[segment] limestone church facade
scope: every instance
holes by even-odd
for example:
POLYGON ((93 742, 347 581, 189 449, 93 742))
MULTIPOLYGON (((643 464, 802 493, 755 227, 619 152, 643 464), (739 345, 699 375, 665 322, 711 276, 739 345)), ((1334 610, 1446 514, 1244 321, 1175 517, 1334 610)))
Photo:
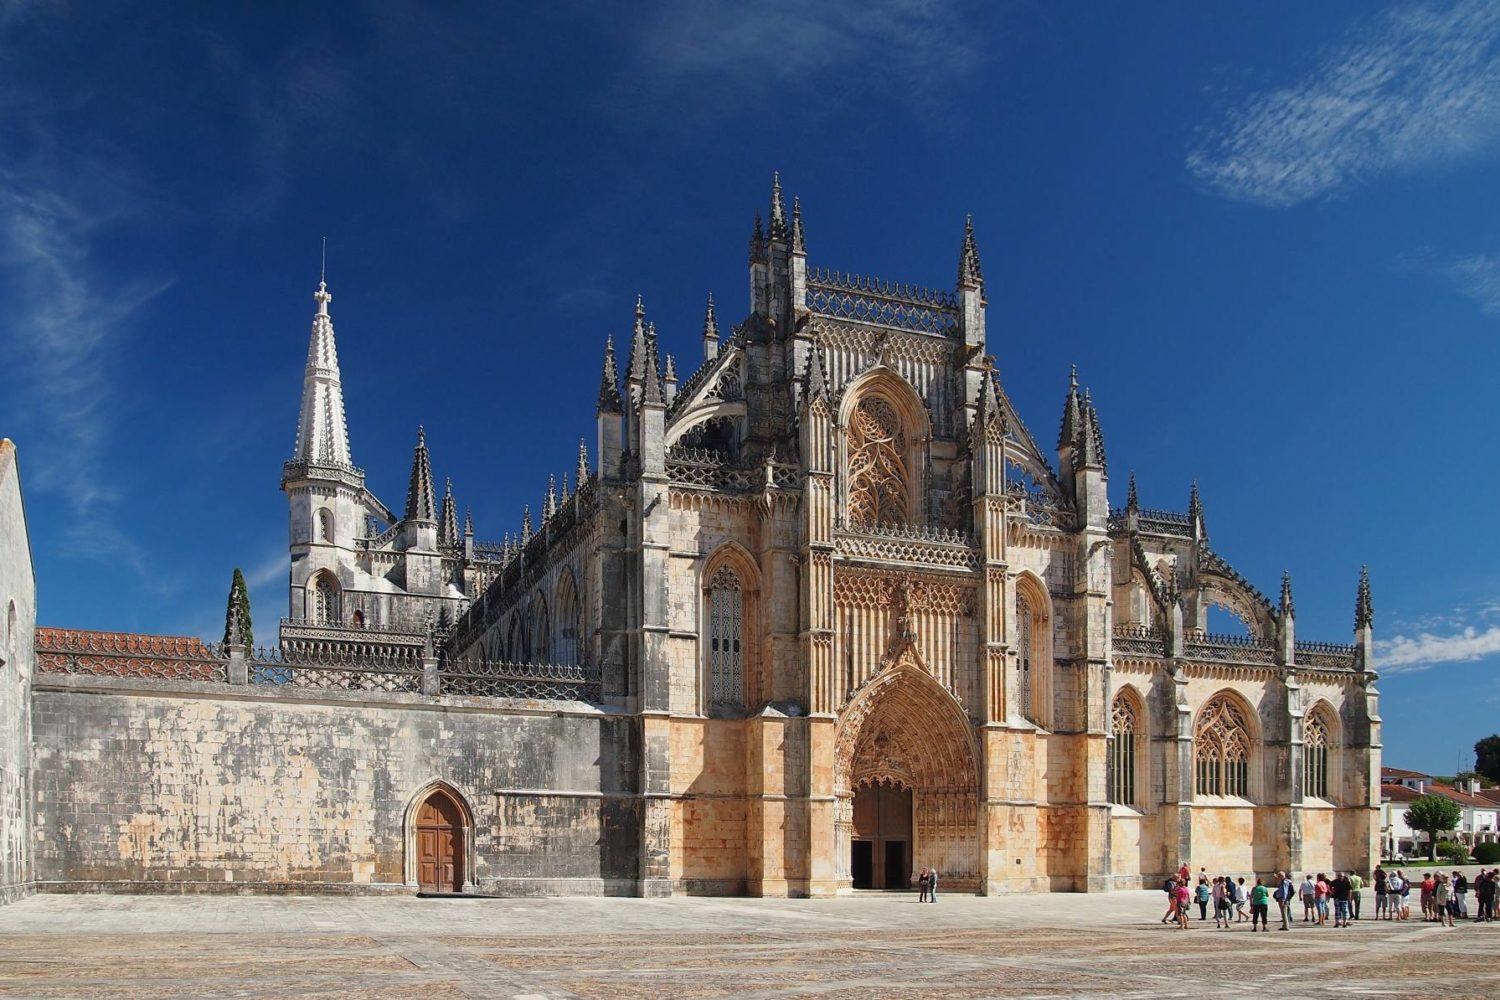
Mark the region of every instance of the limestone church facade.
MULTIPOLYGON (((593 677, 590 710, 629 722, 627 788, 637 891, 806 895, 906 885, 913 869, 935 865, 950 891, 1095 890, 1153 884, 1184 861, 1237 872, 1371 867, 1377 859, 1380 751, 1368 581, 1359 580, 1352 644, 1299 640, 1289 578, 1274 602, 1234 570, 1210 539, 1196 485, 1184 511, 1148 510, 1108 467, 1101 415, 1075 375, 1064 383, 1057 446, 1043 446, 1013 407, 986 341, 986 289, 973 227, 964 227, 953 289, 931 289, 811 266, 800 204, 785 205, 779 181, 749 243, 747 310, 723 329, 710 297, 697 369, 682 380, 639 300, 619 353, 605 345, 594 433, 537 512, 497 545, 478 543, 447 488, 437 503, 427 445, 419 431, 405 508, 399 515, 372 495, 350 454, 327 286, 319 286, 295 450, 282 475, 290 506, 291 587, 283 643, 422 648, 450 673, 489 663, 563 665, 593 677), (1244 634, 1216 636, 1205 631, 1213 605, 1241 620, 1244 634)), ((453 807, 483 828, 482 803, 453 807)))

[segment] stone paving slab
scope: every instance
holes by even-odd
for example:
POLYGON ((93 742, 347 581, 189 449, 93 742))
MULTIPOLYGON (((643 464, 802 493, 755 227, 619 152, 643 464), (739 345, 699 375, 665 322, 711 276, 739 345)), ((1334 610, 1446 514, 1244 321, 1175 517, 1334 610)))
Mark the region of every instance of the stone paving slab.
POLYGON ((1500 924, 1458 926, 1364 921, 1346 930, 1298 925, 1290 932, 1250 933, 1246 924, 1222 931, 1196 920, 1188 932, 1160 925, 1160 892, 1121 892, 1101 895, 1054 894, 987 898, 947 895, 936 905, 917 904, 911 895, 869 893, 831 900, 673 899, 545 899, 421 900, 406 898, 81 896, 39 895, 0 909, 0 997, 372 997, 393 1000, 608 998, 659 1000, 682 997, 809 998, 1152 997, 1263 996, 1498 998, 1500 924))

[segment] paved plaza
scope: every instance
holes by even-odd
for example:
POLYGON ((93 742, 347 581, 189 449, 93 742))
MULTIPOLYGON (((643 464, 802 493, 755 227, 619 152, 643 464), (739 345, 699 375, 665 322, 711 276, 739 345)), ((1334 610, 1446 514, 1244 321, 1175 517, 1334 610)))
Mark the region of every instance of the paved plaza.
POLYGON ((1160 925, 1161 892, 1123 892, 1099 896, 1061 894, 988 898, 951 895, 924 906, 908 895, 871 893, 830 900, 674 899, 468 899, 277 897, 35 896, 0 910, 0 997, 234 997, 549 998, 805 997, 832 1000, 872 997, 925 998, 1244 995, 1493 998, 1499 995, 1500 923, 1442 928, 1417 921, 1251 934, 1247 925, 1223 932, 1196 921, 1187 933, 1160 925))

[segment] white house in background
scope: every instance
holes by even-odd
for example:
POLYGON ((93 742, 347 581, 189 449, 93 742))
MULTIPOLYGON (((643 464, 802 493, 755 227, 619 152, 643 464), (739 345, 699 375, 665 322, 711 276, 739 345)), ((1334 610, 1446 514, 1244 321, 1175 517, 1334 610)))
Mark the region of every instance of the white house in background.
POLYGON ((1429 775, 1383 766, 1381 790, 1381 852, 1387 856, 1397 852, 1407 854, 1426 853, 1426 835, 1407 826, 1403 815, 1412 802, 1426 794, 1440 795, 1458 804, 1462 810, 1459 824, 1454 832, 1459 840, 1471 849, 1477 844, 1500 841, 1500 788, 1483 789, 1477 780, 1468 781, 1463 790, 1436 782, 1429 775))

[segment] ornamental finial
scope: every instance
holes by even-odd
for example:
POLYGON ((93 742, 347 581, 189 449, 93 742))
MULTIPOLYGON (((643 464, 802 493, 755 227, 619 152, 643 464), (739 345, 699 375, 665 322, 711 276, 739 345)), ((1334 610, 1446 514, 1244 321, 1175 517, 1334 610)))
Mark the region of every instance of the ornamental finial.
POLYGON ((579 444, 577 466, 575 477, 575 483, 577 487, 581 488, 588 475, 588 452, 585 440, 581 438, 579 444))
POLYGON ((1139 502, 1135 474, 1132 469, 1129 474, 1127 497, 1127 511, 1138 511, 1139 507, 1139 502))
POLYGON ((1371 627, 1373 623, 1373 607, 1367 566, 1362 566, 1358 586, 1355 617, 1355 624, 1356 630, 1371 627))
POLYGON ((1295 614, 1290 573, 1284 569, 1281 585, 1281 590, 1279 602, 1279 609, 1282 619, 1294 618, 1295 614))
POLYGON ((791 252, 803 256, 807 254, 805 239, 805 235, 800 204, 800 199, 794 196, 793 203, 791 234, 791 252))
POLYGON ((961 253, 958 284, 962 288, 980 288, 983 284, 982 271, 971 216, 966 214, 965 229, 961 253))

